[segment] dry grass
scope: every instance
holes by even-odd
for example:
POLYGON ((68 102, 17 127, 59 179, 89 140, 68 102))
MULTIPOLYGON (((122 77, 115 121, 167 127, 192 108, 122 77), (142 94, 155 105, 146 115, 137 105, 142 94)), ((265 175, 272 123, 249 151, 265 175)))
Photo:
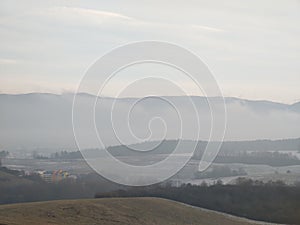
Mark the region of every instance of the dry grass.
POLYGON ((125 224, 132 225, 152 225, 156 224, 171 225, 179 224, 212 225, 245 225, 256 224, 255 222, 214 212, 191 207, 175 202, 167 200, 155 198, 113 198, 109 199, 70 200, 18 204, 4 205, 0 205, 0 224, 19 225, 38 225, 57 224, 66 225, 70 224, 75 225, 94 225, 98 224, 105 225, 125 224))

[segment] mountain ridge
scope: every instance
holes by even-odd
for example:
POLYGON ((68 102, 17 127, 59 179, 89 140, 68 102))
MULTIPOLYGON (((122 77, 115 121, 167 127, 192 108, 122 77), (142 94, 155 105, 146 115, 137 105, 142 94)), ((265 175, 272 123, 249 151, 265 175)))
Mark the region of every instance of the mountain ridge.
MULTIPOLYGON (((278 102, 273 100, 257 99, 252 99, 235 97, 229 96, 225 97, 219 96, 213 96, 209 97, 203 96, 189 95, 191 96, 170 95, 166 96, 162 95, 163 96, 155 96, 153 97, 173 98, 189 98, 187 97, 194 98, 200 98, 204 99, 208 98, 213 99, 222 99, 230 101, 233 100, 238 101, 236 100, 241 100, 246 102, 267 103, 275 104, 280 105, 293 106, 300 105, 300 101, 297 101, 293 103, 287 104, 289 103, 278 102)), ((0 93, 0 96, 28 96, 41 95, 52 96, 50 95, 57 96, 72 96, 76 95, 76 93, 69 92, 60 94, 43 92, 30 92, 28 93, 18 93, 14 94, 8 93, 0 93)), ((107 96, 103 96, 100 98, 111 99, 117 99, 124 100, 141 99, 138 97, 124 97, 118 98, 107 96)), ((83 92, 79 93, 77 93, 77 95, 92 97, 97 97, 94 95, 89 93, 83 92)))

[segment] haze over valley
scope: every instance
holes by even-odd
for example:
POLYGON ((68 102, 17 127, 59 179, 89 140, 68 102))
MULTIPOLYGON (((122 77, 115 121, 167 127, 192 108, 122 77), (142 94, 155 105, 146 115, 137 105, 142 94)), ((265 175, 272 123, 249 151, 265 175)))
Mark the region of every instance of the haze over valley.
MULTIPOLYGON (((74 96, 70 94, 57 95, 51 94, 34 93, 16 95, 0 94, 0 125, 1 148, 13 151, 19 149, 52 149, 56 150, 61 148, 70 149, 76 149, 75 139, 73 134, 72 121, 72 105, 74 96)), ((133 144, 146 141, 168 139, 178 139, 197 140, 193 130, 188 131, 181 138, 179 132, 179 120, 173 108, 164 101, 158 98, 146 99, 134 105, 136 99, 132 98, 115 99, 111 98, 104 98, 96 103, 96 125, 102 139, 108 145, 133 144), (133 105, 130 127, 135 134, 139 136, 141 141, 126 133, 128 128, 122 122, 123 118, 133 105), (117 140, 115 132, 112 128, 110 107, 114 104, 115 109, 112 114, 115 128, 119 129, 118 134, 122 138, 117 140), (157 120, 148 127, 152 116, 159 116, 166 121, 166 127, 157 120), (153 136, 148 140, 150 129, 153 136), (164 134, 165 127, 169 131, 164 134)), ((227 128, 224 141, 233 141, 267 139, 277 139, 298 138, 300 133, 300 102, 291 105, 266 101, 254 101, 235 98, 225 98, 227 113, 227 128)), ((208 101, 203 97, 192 96, 193 100, 200 116, 200 135, 198 140, 208 140, 211 123, 211 119, 208 101)), ((166 98, 178 105, 178 110, 183 112, 188 124, 193 125, 193 112, 188 110, 187 101, 189 97, 179 96, 175 97, 167 96, 166 98)), ((88 119, 90 112, 85 111, 86 107, 94 103, 96 97, 86 94, 79 94, 80 104, 75 108, 81 112, 82 120, 88 119)), ((95 135, 88 124, 82 131, 85 135, 83 148, 95 148, 99 147, 98 143, 91 142, 89 136, 95 135)), ((216 97, 208 99, 218 105, 222 104, 221 98, 216 97)))

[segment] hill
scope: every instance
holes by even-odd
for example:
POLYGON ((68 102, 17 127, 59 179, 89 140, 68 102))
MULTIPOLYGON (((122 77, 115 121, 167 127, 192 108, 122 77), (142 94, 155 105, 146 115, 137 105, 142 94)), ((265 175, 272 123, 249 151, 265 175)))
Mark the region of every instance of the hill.
POLYGON ((216 225, 214 224, 233 225, 263 224, 261 223, 252 221, 219 213, 198 208, 194 208, 186 205, 168 200, 153 198, 114 198, 110 199, 73 200, 61 201, 56 201, 32 203, 7 205, 0 205, 0 224, 20 224, 24 225, 28 224, 32 225, 49 224, 62 224, 66 225, 71 224, 100 224, 104 225, 123 224, 137 225, 144 224, 165 224, 163 225, 179 224, 216 225))

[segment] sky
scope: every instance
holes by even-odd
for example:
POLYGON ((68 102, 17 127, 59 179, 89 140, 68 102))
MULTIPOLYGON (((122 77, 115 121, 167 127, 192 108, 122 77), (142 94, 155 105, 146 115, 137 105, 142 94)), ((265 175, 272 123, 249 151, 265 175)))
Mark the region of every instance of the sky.
MULTIPOLYGON (((72 92, 76 91, 81 78, 93 62, 112 49, 134 41, 153 40, 159 40, 177 44, 195 53, 208 65, 225 96, 237 97, 249 99, 262 99, 286 103, 293 103, 300 100, 300 40, 300 1, 290 0, 285 1, 281 0, 227 1, 146 1, 140 0, 106 1, 76 0, 58 1, 54 0, 36 1, 29 0, 25 1, 0 0, 0 93, 19 93, 38 92, 59 93, 72 92)), ((107 90, 106 95, 112 95, 112 91, 121 87, 126 81, 126 75, 122 75, 107 90)), ((159 95, 177 95, 170 89, 161 87, 161 82, 159 95)), ((191 95, 197 95, 189 81, 182 79, 191 95)), ((127 92, 134 96, 141 95, 141 90, 127 92)), ((126 74, 131 75, 132 69, 126 74)), ((137 73, 145 72, 141 69, 137 73)))

